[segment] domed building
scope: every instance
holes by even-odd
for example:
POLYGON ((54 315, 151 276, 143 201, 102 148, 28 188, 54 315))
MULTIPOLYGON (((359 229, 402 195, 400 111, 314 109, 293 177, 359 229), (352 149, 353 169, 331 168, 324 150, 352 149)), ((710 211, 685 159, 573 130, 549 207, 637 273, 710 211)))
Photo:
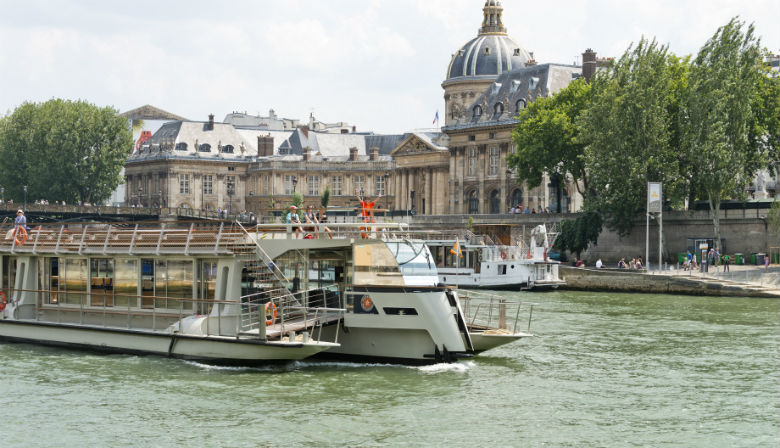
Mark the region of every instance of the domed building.
POLYGON ((482 25, 476 37, 468 41, 453 54, 447 69, 446 78, 443 83, 446 113, 445 126, 458 123, 466 118, 468 106, 494 82, 502 73, 527 66, 532 59, 530 54, 508 35, 502 19, 503 8, 499 0, 489 0, 484 4, 482 25))

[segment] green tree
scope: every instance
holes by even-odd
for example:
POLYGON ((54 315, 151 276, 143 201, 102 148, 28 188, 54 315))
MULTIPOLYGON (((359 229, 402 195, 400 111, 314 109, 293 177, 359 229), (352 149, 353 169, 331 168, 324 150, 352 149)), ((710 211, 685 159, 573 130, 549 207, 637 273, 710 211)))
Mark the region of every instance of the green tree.
POLYGON ((594 211, 587 211, 577 216, 577 219, 566 219, 561 222, 561 228, 559 236, 555 239, 555 248, 563 251, 567 250, 575 254, 579 258, 582 251, 586 250, 590 244, 597 244, 602 228, 602 218, 600 214, 594 211))
POLYGON ((761 109, 766 100, 762 95, 767 93, 760 41, 755 35, 753 26, 744 27, 744 23, 734 18, 728 24, 719 28, 700 50, 691 67, 689 93, 687 97, 687 116, 685 140, 688 155, 694 166, 696 175, 693 180, 701 195, 708 200, 718 247, 722 247, 720 238, 719 211, 722 200, 743 193, 758 170, 767 166, 766 128, 767 120, 761 109))
POLYGON ((107 199, 122 181, 120 173, 126 159, 133 147, 133 139, 125 119, 118 116, 115 109, 107 107, 101 108, 82 101, 69 101, 57 99, 41 103, 23 103, 14 112, 0 120, 0 175, 7 196, 18 201, 24 196, 23 186, 27 186, 29 200, 44 198, 51 200, 98 202, 107 199))
POLYGON ((329 185, 326 185, 321 195, 321 205, 323 209, 326 209, 328 206, 330 198, 330 194, 331 194, 329 185))
POLYGON ((573 82, 551 97, 538 99, 518 114, 519 123, 513 131, 513 140, 518 150, 508 157, 508 165, 516 170, 519 182, 525 181, 529 189, 540 186, 545 173, 565 180, 567 173, 571 176, 579 193, 585 196, 588 186, 587 173, 583 157, 584 146, 579 139, 579 129, 576 124, 577 119, 590 100, 590 86, 583 78, 573 82))
POLYGON ((678 148, 680 136, 678 120, 682 97, 680 89, 686 82, 688 62, 669 53, 667 47, 643 38, 637 45, 629 48, 609 71, 599 72, 592 80, 591 102, 581 115, 578 124, 581 128, 579 143, 585 145, 585 164, 589 179, 589 186, 595 194, 585 197, 590 209, 601 213, 607 226, 624 235, 630 233, 636 218, 645 209, 648 180, 664 182, 665 196, 675 202, 681 202, 686 192, 686 179, 679 175, 681 160, 678 148))

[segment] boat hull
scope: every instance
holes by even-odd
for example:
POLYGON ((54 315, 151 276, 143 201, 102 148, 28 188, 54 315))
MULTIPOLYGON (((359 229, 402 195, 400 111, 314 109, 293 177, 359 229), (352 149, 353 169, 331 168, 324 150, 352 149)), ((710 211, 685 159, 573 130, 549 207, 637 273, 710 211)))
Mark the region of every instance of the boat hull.
POLYGON ((533 335, 526 333, 502 334, 490 334, 482 332, 469 332, 474 350, 475 355, 483 352, 527 337, 531 337, 533 335))
POLYGON ((78 325, 16 320, 1 320, 0 325, 0 339, 4 340, 103 352, 162 356, 199 361, 216 364, 254 365, 303 359, 325 350, 333 348, 335 344, 319 342, 269 342, 256 339, 213 336, 196 336, 179 334, 97 327, 86 327, 78 325))

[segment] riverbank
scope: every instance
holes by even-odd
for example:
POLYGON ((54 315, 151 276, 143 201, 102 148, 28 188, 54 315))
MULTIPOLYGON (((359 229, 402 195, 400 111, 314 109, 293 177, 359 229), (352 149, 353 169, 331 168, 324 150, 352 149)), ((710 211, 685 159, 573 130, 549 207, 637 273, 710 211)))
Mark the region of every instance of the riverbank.
POLYGON ((731 271, 726 273, 718 272, 703 273, 677 270, 659 272, 631 271, 615 269, 578 268, 560 265, 560 276, 566 280, 566 289, 592 291, 636 292, 666 294, 677 294, 707 296, 780 298, 780 267, 771 267, 767 272, 764 267, 748 266, 732 266, 731 271))

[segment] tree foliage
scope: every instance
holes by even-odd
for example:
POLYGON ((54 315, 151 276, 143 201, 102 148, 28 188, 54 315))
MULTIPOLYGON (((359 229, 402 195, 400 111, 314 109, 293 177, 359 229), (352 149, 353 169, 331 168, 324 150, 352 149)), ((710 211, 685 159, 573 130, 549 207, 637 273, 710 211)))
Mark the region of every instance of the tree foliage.
POLYGON ((601 215, 597 212, 593 211, 586 211, 578 216, 576 219, 567 219, 562 221, 560 233, 555 242, 555 247, 562 251, 567 250, 575 254, 579 258, 582 251, 586 250, 589 244, 597 245, 599 236, 601 232, 603 223, 601 215))
MULTIPOLYGON (((718 247, 722 247, 720 243, 719 210, 721 201, 741 192, 752 182, 757 171, 767 166, 766 139, 767 124, 772 121, 761 109, 768 101, 761 95, 767 93, 760 41, 755 35, 753 25, 748 26, 743 32, 744 24, 735 18, 719 29, 703 46, 691 66, 685 125, 685 148, 695 168, 693 184, 709 202, 718 247)), ((768 99, 771 107, 773 99, 768 99)))
POLYGON ((574 81, 551 97, 537 99, 518 115, 519 123, 513 132, 513 139, 518 150, 509 156, 508 161, 509 165, 517 170, 518 180, 526 182, 529 188, 540 186, 545 173, 565 179, 567 174, 571 176, 576 187, 582 195, 587 189, 587 175, 583 158, 584 146, 578 139, 579 130, 575 122, 581 112, 588 104, 590 97, 590 85, 583 79, 574 81))
POLYGON ((643 39, 634 47, 630 47, 609 71, 599 72, 593 81, 592 101, 580 117, 581 143, 586 145, 585 160, 594 194, 587 198, 593 208, 601 212, 607 225, 622 235, 629 233, 633 227, 635 218, 645 209, 648 181, 664 182, 665 196, 679 202, 684 195, 685 181, 680 177, 679 136, 676 112, 681 109, 679 87, 685 84, 685 62, 668 53, 668 47, 643 39))
POLYGON ((133 147, 133 139, 126 120, 118 116, 115 109, 107 107, 101 108, 85 102, 55 99, 42 103, 24 103, 7 116, 0 119, 0 176, 6 197, 18 201, 24 197, 23 186, 28 186, 28 198, 32 200, 43 198, 51 200, 96 202, 106 200, 122 181, 120 173, 126 159, 133 147))
POLYGON ((325 209, 327 208, 330 200, 330 194, 331 194, 329 185, 326 185, 322 193, 320 198, 321 206, 325 209))

